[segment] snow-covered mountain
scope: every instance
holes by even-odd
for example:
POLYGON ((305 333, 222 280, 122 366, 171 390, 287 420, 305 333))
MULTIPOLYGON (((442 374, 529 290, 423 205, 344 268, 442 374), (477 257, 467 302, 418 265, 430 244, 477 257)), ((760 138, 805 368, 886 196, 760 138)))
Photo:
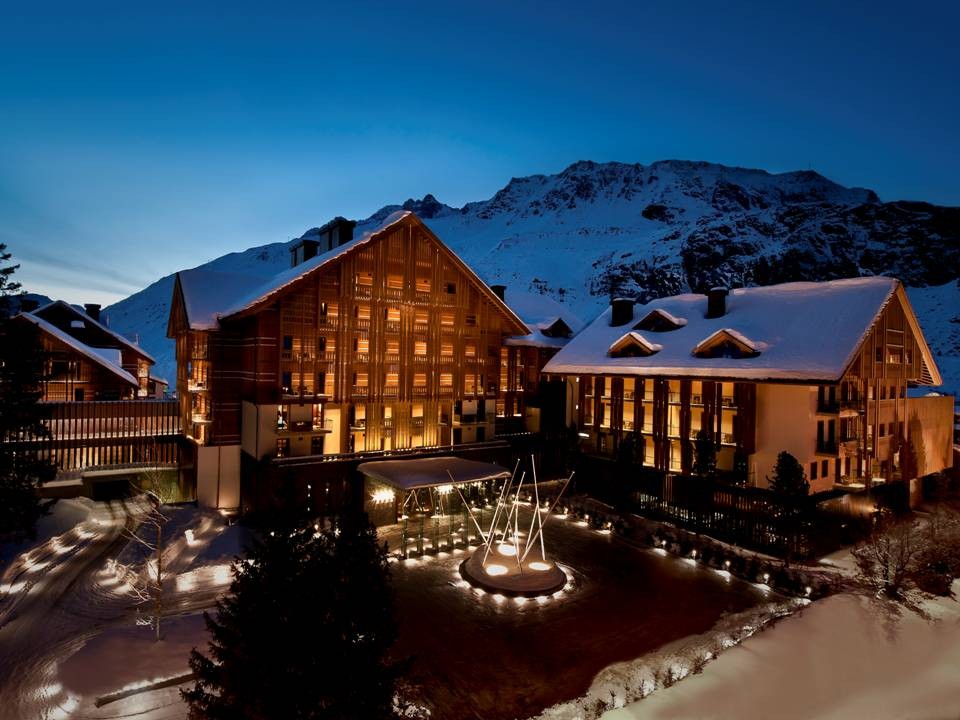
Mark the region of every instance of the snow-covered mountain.
MULTIPOLYGON (((811 170, 779 174, 707 163, 670 160, 647 164, 577 162, 558 174, 514 178, 490 199, 453 208, 430 196, 383 208, 358 224, 359 234, 399 208, 413 210, 485 280, 522 291, 544 293, 567 304, 584 319, 592 318, 614 295, 638 296, 641 300, 688 291, 701 291, 720 283, 733 286, 882 274, 897 276, 905 282, 952 389, 960 391, 960 210, 917 202, 881 202, 871 190, 841 187, 811 170)), ((113 328, 127 334, 138 333, 142 344, 158 359, 158 373, 174 377, 173 345, 164 337, 173 276, 169 276, 107 309, 113 328)), ((288 267, 288 243, 274 243, 217 258, 204 266, 216 270, 268 276, 288 267)))

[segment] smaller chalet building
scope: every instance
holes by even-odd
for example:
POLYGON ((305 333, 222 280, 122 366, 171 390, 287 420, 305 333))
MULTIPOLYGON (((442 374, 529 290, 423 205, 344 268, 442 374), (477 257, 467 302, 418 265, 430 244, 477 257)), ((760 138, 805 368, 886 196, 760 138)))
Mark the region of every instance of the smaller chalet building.
POLYGON ((749 485, 765 487, 781 450, 789 452, 803 464, 813 492, 833 488, 835 484, 866 486, 878 481, 909 480, 950 467, 952 397, 908 397, 907 386, 941 384, 941 377, 901 283, 893 278, 873 277, 820 282, 806 282, 667 297, 642 306, 630 300, 614 300, 608 309, 564 346, 544 367, 544 373, 566 379, 568 422, 576 423, 588 452, 612 457, 629 437, 643 466, 666 473, 691 474, 694 458, 694 438, 705 431, 716 447, 718 469, 749 485))
POLYGON ((166 381, 151 375, 154 358, 137 344, 110 329, 100 318, 100 305, 87 304, 84 311, 62 301, 55 301, 39 307, 25 307, 12 321, 35 327, 47 357, 46 376, 42 384, 41 400, 49 414, 47 422, 49 436, 23 440, 58 466, 57 482, 43 486, 45 492, 64 495, 93 494, 96 474, 113 471, 120 466, 177 466, 179 459, 178 441, 180 426, 175 403, 162 401, 166 381))
POLYGON ((267 280, 198 269, 177 273, 167 334, 177 342, 177 388, 184 429, 194 448, 198 500, 213 507, 263 506, 287 484, 295 500, 317 513, 337 504, 346 484, 330 470, 335 463, 372 454, 486 443, 494 438, 503 339, 530 332, 520 318, 411 212, 398 212, 386 218, 380 226, 354 237, 355 224, 340 217, 307 235, 291 248, 291 268, 267 280))
POLYGON ((549 430, 551 421, 555 424, 562 420, 563 394, 556 398, 555 394, 541 384, 543 366, 583 327, 583 322, 560 303, 545 295, 508 291, 504 285, 492 285, 491 289, 519 315, 529 331, 526 335, 506 338, 500 352, 500 383, 496 409, 497 421, 508 432, 549 430), (555 408, 554 417, 548 418, 551 408, 555 408))

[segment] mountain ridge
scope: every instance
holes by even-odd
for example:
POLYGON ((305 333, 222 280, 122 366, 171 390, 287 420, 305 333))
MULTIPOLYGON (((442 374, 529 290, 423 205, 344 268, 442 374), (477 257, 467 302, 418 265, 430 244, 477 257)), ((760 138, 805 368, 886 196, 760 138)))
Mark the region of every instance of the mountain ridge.
MULTIPOLYGON (((458 208, 442 203, 432 194, 385 206, 357 223, 356 233, 364 232, 398 209, 412 210, 487 282, 506 284, 509 290, 548 294, 586 319, 591 318, 615 295, 635 296, 642 302, 661 296, 706 289, 717 284, 736 286, 881 274, 897 276, 913 289, 938 286, 957 281, 960 265, 960 210, 917 201, 882 202, 871 189, 843 187, 811 169, 776 173, 701 161, 665 160, 647 164, 581 160, 552 175, 538 174, 512 179, 487 200, 469 202, 458 208)), ((158 372, 173 375, 171 342, 164 337, 173 279, 173 274, 105 310, 116 330, 139 334, 146 349, 158 357, 158 372)), ((222 256, 199 267, 266 276, 288 267, 290 241, 271 243, 222 256)), ((960 339, 941 327, 955 318, 945 316, 926 331, 942 355, 960 357, 960 339)), ((938 295, 941 311, 949 316, 949 304, 938 295)))

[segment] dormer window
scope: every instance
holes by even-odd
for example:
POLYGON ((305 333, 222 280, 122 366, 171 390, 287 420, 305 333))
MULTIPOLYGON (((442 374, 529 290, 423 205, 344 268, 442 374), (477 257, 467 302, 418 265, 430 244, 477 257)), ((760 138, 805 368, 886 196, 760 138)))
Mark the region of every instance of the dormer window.
POLYGON ((700 358, 718 358, 747 359, 759 356, 761 349, 758 344, 737 331, 729 328, 724 328, 714 333, 699 343, 693 350, 693 355, 700 358))
POLYGON ((662 346, 656 343, 652 343, 646 340, 643 336, 636 332, 631 331, 617 339, 610 347, 608 351, 608 356, 613 358, 634 357, 647 357, 661 350, 662 346))
POLYGON ((679 318, 664 310, 658 308, 652 310, 643 317, 634 327, 635 330, 641 330, 651 332, 666 332, 676 330, 686 325, 688 321, 684 318, 679 318))
POLYGON ((560 317, 555 320, 546 327, 541 328, 541 332, 544 336, 554 338, 570 338, 573 334, 571 329, 560 317))

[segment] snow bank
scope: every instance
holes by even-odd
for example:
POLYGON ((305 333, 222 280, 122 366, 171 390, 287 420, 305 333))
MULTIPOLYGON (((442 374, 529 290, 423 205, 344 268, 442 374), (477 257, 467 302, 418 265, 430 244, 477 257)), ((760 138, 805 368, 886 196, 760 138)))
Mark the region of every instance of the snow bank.
MULTIPOLYGON (((769 632, 753 637, 741 646, 733 648, 708 665, 703 673, 683 681, 680 686, 660 690, 643 701, 602 715, 604 720, 679 718, 797 719, 842 720, 848 718, 960 718, 960 604, 952 599, 925 600, 920 605, 930 620, 880 599, 843 594, 817 602, 802 613, 784 620, 769 632)), ((960 580, 954 584, 954 592, 960 592, 960 580)))
POLYGON ((59 666, 59 680, 65 690, 75 695, 88 699, 190 673, 188 662, 190 650, 195 647, 205 648, 208 640, 202 613, 165 619, 162 626, 163 640, 155 642, 153 629, 148 626, 127 625, 108 629, 91 640, 59 666))

